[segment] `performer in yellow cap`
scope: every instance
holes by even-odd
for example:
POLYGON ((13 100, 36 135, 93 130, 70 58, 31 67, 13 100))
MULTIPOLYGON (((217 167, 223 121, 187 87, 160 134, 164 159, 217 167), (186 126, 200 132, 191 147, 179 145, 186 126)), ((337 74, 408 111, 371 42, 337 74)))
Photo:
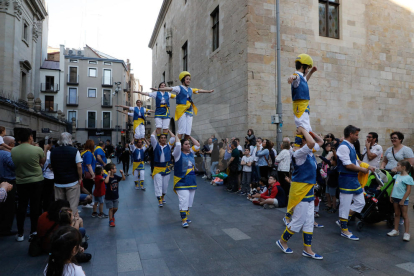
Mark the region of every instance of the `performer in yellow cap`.
POLYGON ((192 99, 192 94, 205 93, 211 93, 215 91, 212 90, 193 89, 189 87, 191 80, 191 75, 188 71, 184 71, 179 74, 179 79, 183 85, 172 87, 168 87, 156 89, 157 88, 151 88, 151 90, 156 91, 171 91, 177 94, 176 101, 177 104, 175 114, 175 121, 178 121, 178 133, 177 135, 178 139, 182 139, 184 134, 186 139, 190 138, 192 125, 193 118, 193 114, 197 115, 197 109, 192 99))
POLYGON ((314 222, 314 186, 316 183, 316 173, 317 165, 316 160, 312 152, 313 149, 318 150, 323 143, 323 139, 317 135, 308 133, 303 127, 298 127, 297 133, 303 136, 301 147, 292 154, 292 161, 294 168, 289 196, 287 217, 291 219, 282 235, 281 239, 275 243, 284 253, 290 254, 294 252, 288 247, 287 243, 292 236, 302 230, 303 234, 303 239, 304 249, 301 256, 321 260, 323 257, 313 252, 311 246, 313 236, 314 222), (293 207, 294 211, 292 216, 293 207))
MULTIPOLYGON (((159 139, 161 133, 168 135, 170 122, 170 109, 169 111, 170 104, 169 99, 172 98, 173 100, 177 96, 168 92, 164 92, 159 91, 150 93, 144 92, 133 92, 138 93, 155 99, 156 103, 155 118, 156 132, 159 139)), ((158 87, 161 88, 165 88, 166 84, 163 82, 161 82, 158 87)))
POLYGON ((152 110, 148 110, 144 107, 142 105, 142 101, 137 99, 136 103, 137 107, 130 107, 122 105, 115 105, 115 107, 122 107, 123 109, 127 109, 133 112, 127 113, 126 113, 122 111, 118 110, 117 111, 127 115, 133 117, 134 123, 133 122, 134 134, 134 138, 137 139, 141 139, 145 138, 145 123, 146 113, 149 112, 153 112, 152 110))
MULTIPOLYGON (((313 67, 313 60, 309 55, 305 54, 301 54, 295 59, 296 73, 289 77, 288 82, 291 86, 292 99, 293 103, 293 109, 295 120, 296 127, 303 127, 307 132, 311 132, 312 130, 310 123, 309 115, 310 111, 309 105, 310 97, 308 82, 311 77, 313 73, 317 71, 317 67, 313 67)), ((295 139, 295 144, 298 148, 302 144, 301 140, 302 136, 298 134, 295 139)))

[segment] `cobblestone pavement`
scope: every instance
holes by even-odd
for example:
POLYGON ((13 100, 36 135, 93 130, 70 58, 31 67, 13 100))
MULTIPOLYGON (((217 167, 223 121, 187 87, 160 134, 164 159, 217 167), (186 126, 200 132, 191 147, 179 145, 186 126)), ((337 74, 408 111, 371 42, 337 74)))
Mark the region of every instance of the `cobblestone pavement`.
MULTIPOLYGON (((156 199, 148 165, 146 171, 146 191, 135 190, 131 175, 120 186, 120 201, 119 210, 116 216, 116 227, 112 228, 108 226, 108 219, 91 218, 92 209, 81 209, 81 213, 87 233, 90 237, 88 251, 94 256, 90 262, 82 265, 86 275, 147 275, 269 275, 412 275, 414 271, 414 241, 402 242, 402 235, 392 238, 386 237, 387 229, 385 222, 373 225, 366 225, 361 232, 357 232, 353 223, 350 227, 362 240, 356 242, 341 238, 339 229, 335 222, 338 216, 321 211, 321 217, 317 219, 318 223, 324 224, 325 228, 315 229, 313 244, 314 251, 324 256, 324 260, 313 260, 302 257, 302 234, 296 234, 289 243, 295 253, 288 255, 282 253, 275 243, 285 228, 282 221, 285 209, 263 209, 250 203, 245 197, 229 193, 222 187, 212 186, 203 179, 198 178, 198 186, 191 214, 192 223, 186 230, 181 227, 177 196, 172 190, 172 177, 164 208, 159 208, 156 199)), ((47 256, 32 258, 27 255, 28 244, 27 239, 28 228, 30 221, 26 219, 26 241, 19 243, 14 241, 14 237, 0 238, 0 275, 41 275, 46 263, 47 256)), ((409 212, 410 218, 414 220, 414 212, 410 205, 409 212)))

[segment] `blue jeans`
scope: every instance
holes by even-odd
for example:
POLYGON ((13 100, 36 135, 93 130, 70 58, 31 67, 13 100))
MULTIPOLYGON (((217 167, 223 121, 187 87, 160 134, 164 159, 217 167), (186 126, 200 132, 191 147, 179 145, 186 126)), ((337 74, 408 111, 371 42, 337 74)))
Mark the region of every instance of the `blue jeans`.
POLYGON ((84 235, 85 237, 86 232, 85 228, 81 227, 79 227, 79 231, 81 234, 83 239, 84 235))
POLYGON ((216 169, 218 165, 219 162, 217 161, 213 162, 211 164, 211 174, 214 175, 216 174, 216 169))
POLYGON ((252 164, 252 172, 251 181, 254 182, 258 182, 260 179, 259 165, 258 167, 255 163, 253 166, 252 164))

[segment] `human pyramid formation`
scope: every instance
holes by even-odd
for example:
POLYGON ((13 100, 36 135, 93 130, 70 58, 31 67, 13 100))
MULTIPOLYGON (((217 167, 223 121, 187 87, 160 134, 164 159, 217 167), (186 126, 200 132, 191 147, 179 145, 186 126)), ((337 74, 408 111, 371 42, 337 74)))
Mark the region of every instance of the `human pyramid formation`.
MULTIPOLYGON (((172 161, 171 156, 174 156, 174 190, 179 199, 179 207, 182 224, 184 228, 188 227, 191 221, 188 219, 189 213, 189 209, 192 205, 197 187, 195 171, 195 165, 194 154, 199 150, 200 146, 197 140, 190 136, 192 127, 193 115, 197 115, 197 108, 194 103, 192 98, 193 94, 204 93, 211 93, 215 90, 210 90, 194 89, 190 88, 191 78, 191 74, 186 71, 182 71, 179 76, 182 85, 174 87, 166 87, 165 83, 161 83, 158 89, 152 88, 150 89, 156 92, 149 93, 143 92, 135 92, 154 98, 156 102, 155 119, 156 129, 151 136, 151 145, 154 150, 154 167, 152 175, 154 183, 155 194, 160 208, 166 203, 165 198, 167 191, 171 172, 170 168, 172 161), (178 131, 177 138, 169 129, 170 121, 169 98, 176 99, 175 121, 178 121, 178 131), (172 137, 167 143, 168 134, 172 137)), ((134 135, 135 141, 130 146, 131 152, 133 156, 133 169, 135 188, 145 190, 144 183, 144 154, 149 145, 145 138, 145 117, 147 112, 153 112, 144 108, 141 101, 137 99, 135 107, 119 106, 132 112, 126 113, 119 110, 118 111, 133 117, 134 123, 134 135)))

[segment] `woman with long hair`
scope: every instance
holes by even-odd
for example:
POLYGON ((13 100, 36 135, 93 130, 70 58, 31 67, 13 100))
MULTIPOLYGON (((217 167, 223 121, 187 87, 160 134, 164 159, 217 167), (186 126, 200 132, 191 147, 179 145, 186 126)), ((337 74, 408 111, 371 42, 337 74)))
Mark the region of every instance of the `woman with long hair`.
POLYGON ((96 165, 96 161, 95 157, 93 153, 95 148, 94 141, 89 139, 85 142, 84 150, 81 154, 82 160, 83 158, 82 167, 83 181, 83 185, 85 189, 92 193, 94 182, 95 175, 94 173, 96 165))

